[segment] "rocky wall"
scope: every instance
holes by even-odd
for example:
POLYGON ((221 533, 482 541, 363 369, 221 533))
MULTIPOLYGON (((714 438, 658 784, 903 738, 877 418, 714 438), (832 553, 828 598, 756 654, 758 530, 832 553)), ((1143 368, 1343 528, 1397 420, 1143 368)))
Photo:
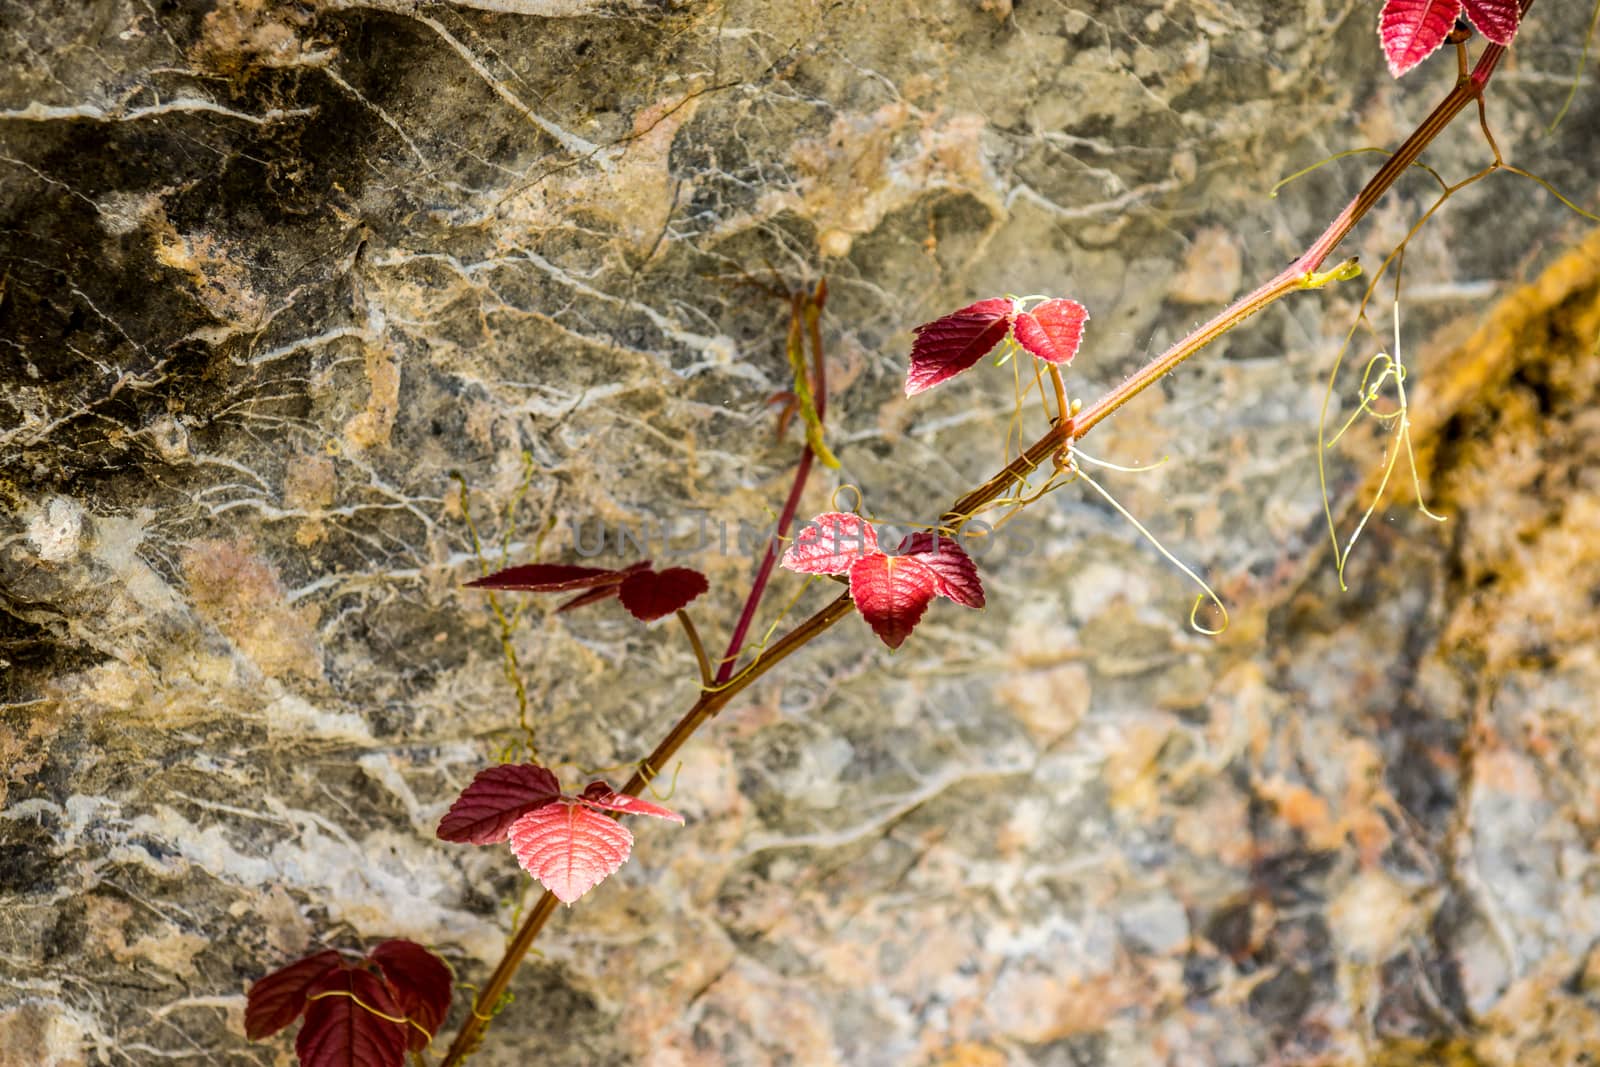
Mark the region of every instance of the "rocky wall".
MULTIPOLYGON (((1359 186, 1377 157, 1342 158, 1270 196, 1275 181, 1347 148, 1395 145, 1451 83, 1447 55, 1395 84, 1382 69, 1368 1, 887 0, 219 0, 0 1, 0 1064, 289 1063, 289 1042, 246 1043, 241 1016, 248 981, 314 947, 413 937, 481 983, 529 886, 508 854, 435 842, 436 819, 472 774, 521 733, 496 618, 463 584, 486 560, 576 559, 575 530, 610 532, 603 561, 626 562, 619 529, 729 530, 683 559, 713 579, 695 615, 720 645, 749 581, 737 528, 771 521, 798 450, 765 401, 786 383, 784 289, 828 278, 829 439, 844 465, 813 480, 803 511, 850 483, 881 517, 924 518, 1003 463, 1015 404, 1009 368, 907 402, 901 388, 911 326, 974 299, 1008 292, 1072 295, 1094 315, 1068 386, 1090 400, 1223 303, 1289 261, 1359 186)), ((1426 517, 1401 466, 1338 582, 1323 516, 1316 431, 1329 371, 1358 314, 1359 282, 1293 297, 1186 365, 1085 441, 1094 457, 1155 470, 1094 476, 1218 588, 1232 621, 1217 640, 1187 626, 1192 587, 1092 491, 1068 486, 1007 525, 983 561, 987 612, 938 607, 892 657, 853 618, 757 685, 684 751, 671 794, 688 827, 644 826, 630 866, 550 926, 474 1063, 737 1065, 1575 1064, 1600 1045, 1600 793, 1600 536, 1600 247, 1585 223, 1532 181, 1500 173, 1454 197, 1405 256, 1400 332, 1426 517)), ((528 602, 512 640, 544 758, 620 779, 695 696, 694 670, 676 630, 528 602)), ((1505 155, 1592 211, 1599 104, 1587 73, 1560 128, 1546 132, 1577 72, 1589 3, 1541 0, 1492 90, 1489 115, 1505 155)), ((1346 539, 1377 490, 1393 424, 1366 420, 1328 454, 1331 509, 1346 539)), ((1431 204, 1439 186, 1419 170, 1350 240, 1370 270, 1431 204)), ((1387 286, 1347 355, 1334 411, 1351 411, 1361 366, 1395 341, 1387 286)), ((1452 181, 1490 158, 1468 115, 1426 158, 1452 181)), ((761 628, 799 583, 783 580, 761 628)))

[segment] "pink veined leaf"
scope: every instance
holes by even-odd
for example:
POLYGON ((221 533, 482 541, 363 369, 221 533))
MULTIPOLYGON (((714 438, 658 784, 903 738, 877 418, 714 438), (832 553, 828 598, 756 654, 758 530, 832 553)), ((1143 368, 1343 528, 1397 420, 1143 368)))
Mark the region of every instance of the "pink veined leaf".
POLYGON ((409 940, 395 939, 380 943, 366 957, 381 968, 389 983, 402 1014, 417 1025, 408 1026, 408 1045, 413 1051, 425 1048, 439 1029, 448 1013, 451 1000, 452 975, 445 963, 432 952, 409 940))
POLYGON ((655 803, 612 790, 606 782, 597 780, 589 784, 577 798, 582 803, 594 808, 625 813, 651 816, 683 824, 685 819, 676 812, 655 803))
POLYGON ((651 566, 649 561, 642 561, 627 568, 616 569, 557 564, 528 564, 504 569, 467 583, 467 588, 501 589, 540 592, 558 592, 618 584, 634 571, 651 566))
POLYGON ((631 832, 617 821, 571 799, 564 800, 525 814, 512 826, 509 837, 512 850, 522 867, 564 903, 569 905, 617 870, 629 856, 633 838, 631 832))
POLYGON ((623 606, 639 621, 650 622, 674 613, 707 591, 708 585, 706 576, 690 568, 673 567, 662 571, 638 570, 630 574, 621 584, 619 594, 623 606))
POLYGON ((1078 350, 1089 315, 1083 305, 1069 299, 1053 299, 1040 304, 1030 311, 1018 314, 1013 325, 1013 336, 1017 343, 1036 357, 1052 364, 1063 365, 1071 361, 1078 350))
POLYGON ((933 572, 936 580, 935 593, 966 607, 978 609, 985 606, 985 596, 975 563, 955 538, 930 531, 923 531, 909 535, 900 543, 899 552, 901 556, 915 559, 933 572))
POLYGON ((403 1012, 384 981, 369 971, 359 967, 330 974, 309 989, 310 1002, 295 1046, 301 1067, 404 1067, 409 1025, 401 1020, 403 1012))
POLYGON ((1503 46, 1510 45, 1518 30, 1521 14, 1521 7, 1518 0, 1463 0, 1466 14, 1480 33, 1492 42, 1503 46))
POLYGON ((957 375, 973 366, 1004 339, 1011 327, 1015 311, 1012 301, 1002 298, 993 298, 974 303, 951 314, 916 327, 905 390, 908 397, 925 391, 957 375))
POLYGON ((562 796, 559 783, 553 772, 534 764, 508 764, 488 767, 480 771, 452 805, 439 824, 437 835, 447 841, 478 844, 490 844, 505 840, 513 823, 530 811, 552 804, 562 796))
POLYGON ((1396 78, 1402 76, 1429 56, 1443 44, 1461 11, 1461 0, 1387 0, 1380 16, 1379 36, 1390 72, 1396 78))
POLYGON ((877 534, 873 527, 858 515, 839 512, 824 512, 803 523, 780 561, 784 568, 800 573, 826 575, 845 574, 856 561, 879 552, 877 534))
POLYGON ((294 962, 255 981, 248 991, 245 1018, 246 1037, 252 1041, 262 1039, 287 1027, 307 1009, 306 993, 311 986, 330 972, 346 967, 343 955, 333 950, 325 950, 294 962))
POLYGON ((850 591, 857 608, 873 630, 889 648, 897 649, 916 626, 936 592, 938 579, 933 570, 913 556, 890 557, 881 553, 858 560, 850 569, 850 591))

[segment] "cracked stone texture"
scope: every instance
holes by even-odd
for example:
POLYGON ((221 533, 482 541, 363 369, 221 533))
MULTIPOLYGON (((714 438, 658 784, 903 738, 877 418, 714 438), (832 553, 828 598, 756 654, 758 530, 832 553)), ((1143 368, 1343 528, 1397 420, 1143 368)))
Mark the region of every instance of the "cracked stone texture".
MULTIPOLYGON (((764 290, 829 278, 830 438, 844 469, 813 481, 807 510, 849 482, 883 518, 924 519, 1003 461, 1014 397, 1010 372, 977 374, 909 404, 899 390, 912 324, 996 292, 1071 294, 1094 314, 1069 387, 1088 399, 1295 253, 1363 180, 1373 157, 1338 160, 1268 199, 1273 181, 1351 146, 1396 144, 1454 75, 1447 55, 1395 86, 1381 70, 1370 2, 575 0, 100 0, 0 6, 0 1063, 289 1063, 289 1040, 243 1040, 247 982, 313 947, 416 938, 481 983, 529 884, 505 851, 436 843, 431 830, 456 791, 521 735, 495 618, 461 583, 476 572, 469 513, 491 560, 573 559, 573 525, 726 522, 731 542, 684 556, 714 583, 695 613, 715 643, 730 627, 750 572, 733 531, 770 519, 798 447, 773 438, 766 398, 784 385, 784 304, 764 290)), ((1086 486, 1056 491, 1004 529, 983 561, 989 611, 935 606, 908 647, 891 657, 852 618, 738 699, 670 770, 688 827, 639 826, 635 861, 548 929, 475 1063, 699 1065, 1579 1064, 1600 1045, 1600 733, 1593 716, 1600 674, 1600 238, 1534 183, 1502 173, 1456 197, 1409 247, 1401 335, 1421 483, 1442 525, 1418 513, 1402 466, 1338 584, 1323 522, 1314 434, 1327 376, 1357 313, 1358 283, 1291 298, 1164 381, 1085 442, 1095 456, 1157 470, 1096 475, 1220 591, 1232 622, 1219 640, 1187 628, 1191 586, 1086 486)), ((613 607, 560 618, 530 599, 512 640, 544 758, 621 778, 695 695, 678 631, 635 626, 613 607)), ((1592 210, 1599 106, 1591 72, 1558 132, 1544 135, 1577 70, 1589 0, 1542 0, 1492 90, 1491 120, 1505 154, 1592 210)), ((1362 419, 1328 455, 1332 511, 1347 539, 1379 484, 1389 424, 1362 419)), ((1350 240, 1372 269, 1430 204, 1437 188, 1419 171, 1350 240)), ((1330 425, 1352 412, 1362 367, 1394 338, 1386 286, 1347 357, 1330 425)), ((1427 159, 1455 179, 1489 159, 1466 120, 1427 159)), ((783 579, 762 628, 798 583, 783 579)))

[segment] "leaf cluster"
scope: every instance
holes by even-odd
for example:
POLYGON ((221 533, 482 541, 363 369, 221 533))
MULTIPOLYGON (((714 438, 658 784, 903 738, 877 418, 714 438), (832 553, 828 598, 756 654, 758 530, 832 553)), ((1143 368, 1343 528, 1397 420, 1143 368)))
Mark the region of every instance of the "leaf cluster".
POLYGON ((633 834, 612 816, 637 813, 683 824, 683 818, 665 807, 611 789, 604 781, 595 780, 574 796, 562 793, 557 777, 545 767, 533 763, 496 765, 480 771, 441 820, 437 833, 442 840, 483 845, 508 842, 520 865, 567 906, 618 870, 631 853, 633 834))
POLYGON ((246 1035, 256 1041, 280 1031, 305 1016, 295 1045, 301 1067, 403 1067, 406 1051, 419 1051, 429 1044, 446 1017, 451 1001, 452 976, 449 967, 433 953, 410 940, 396 939, 384 941, 358 960, 337 951, 325 950, 298 960, 254 982, 247 996, 245 1020, 246 1035))
POLYGON ((1380 14, 1379 38, 1390 71, 1397 79, 1417 66, 1459 32, 1465 40, 1461 19, 1466 18, 1487 39, 1499 45, 1510 45, 1520 25, 1521 6, 1517 0, 1387 0, 1380 14))

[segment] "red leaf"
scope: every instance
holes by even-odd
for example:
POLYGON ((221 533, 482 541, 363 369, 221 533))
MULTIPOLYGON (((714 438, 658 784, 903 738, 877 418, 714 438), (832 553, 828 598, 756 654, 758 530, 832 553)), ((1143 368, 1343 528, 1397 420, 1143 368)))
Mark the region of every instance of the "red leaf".
POLYGON ((1014 303, 1002 297, 977 302, 941 318, 916 327, 905 391, 908 397, 931 388, 972 367, 999 343, 1010 329, 1015 312, 1014 303))
POLYGON ((930 569, 936 577, 935 593, 969 608, 984 608, 985 596, 975 563, 954 538, 928 531, 911 534, 898 546, 901 556, 909 556, 930 569))
POLYGON ((357 968, 330 973, 308 991, 311 1000, 295 1045, 301 1067, 404 1067, 408 1025, 399 1020, 403 1013, 383 980, 365 969, 357 968))
POLYGON ((630 854, 633 837, 630 831, 615 820, 600 814, 574 800, 565 799, 523 815, 511 828, 509 837, 512 850, 522 866, 560 900, 569 905, 617 870, 630 854))
POLYGON ((556 609, 558 613, 563 613, 577 608, 609 599, 617 595, 620 583, 601 586, 588 590, 563 603, 556 609))
POLYGON ((1018 314, 1013 326, 1013 335, 1018 344, 1038 358, 1050 363, 1060 365, 1070 362, 1076 353, 1081 342, 1085 323, 1089 318, 1086 308, 1075 301, 1064 299, 1053 299, 1036 306, 1032 311, 1018 314))
POLYGON ((306 1008, 305 995, 310 986, 333 970, 342 968, 346 965, 341 954, 333 950, 325 950, 294 962, 257 980, 248 990, 245 1023, 247 1039, 254 1041, 269 1036, 290 1025, 306 1008))
POLYGON ((673 821, 681 825, 685 822, 682 816, 663 806, 612 790, 605 782, 597 780, 589 784, 577 799, 582 803, 594 808, 631 814, 646 815, 673 821))
POLYGON ((912 631, 936 592, 938 579, 933 570, 914 557, 890 557, 880 553, 859 560, 850 568, 850 591, 858 609, 877 635, 892 649, 898 648, 912 631))
POLYGON ((452 977, 450 970, 438 956, 410 940, 394 939, 381 943, 369 953, 367 958, 379 966, 388 980, 402 1014, 418 1025, 408 1027, 408 1045, 415 1050, 425 1048, 441 1026, 450 1008, 452 977))
POLYGON ((697 571, 687 568, 674 567, 662 571, 640 570, 630 574, 621 584, 619 593, 622 604, 635 618, 645 622, 651 622, 677 611, 708 590, 708 582, 704 575, 697 571))
POLYGON ((1479 32, 1487 39, 1499 45, 1510 45, 1518 29, 1522 8, 1517 0, 1464 0, 1465 12, 1479 32))
POLYGON ((467 583, 468 588, 503 589, 524 591, 549 592, 591 588, 619 583, 632 572, 650 566, 649 561, 643 561, 624 569, 614 569, 554 564, 528 564, 505 569, 467 583))
POLYGON ((826 512, 818 515, 800 526, 794 540, 781 559, 782 567, 799 573, 831 575, 846 573, 856 561, 879 552, 876 530, 858 515, 838 512, 826 512))
POLYGON ((457 799, 441 821, 436 834, 443 840, 477 844, 490 844, 505 840, 512 824, 530 811, 552 804, 561 798, 559 782, 552 772, 535 764, 509 764, 489 767, 479 772, 457 799))
POLYGON ((1397 78, 1405 74, 1440 47, 1451 30, 1461 10, 1461 0, 1387 0, 1380 17, 1379 36, 1391 74, 1397 78))

